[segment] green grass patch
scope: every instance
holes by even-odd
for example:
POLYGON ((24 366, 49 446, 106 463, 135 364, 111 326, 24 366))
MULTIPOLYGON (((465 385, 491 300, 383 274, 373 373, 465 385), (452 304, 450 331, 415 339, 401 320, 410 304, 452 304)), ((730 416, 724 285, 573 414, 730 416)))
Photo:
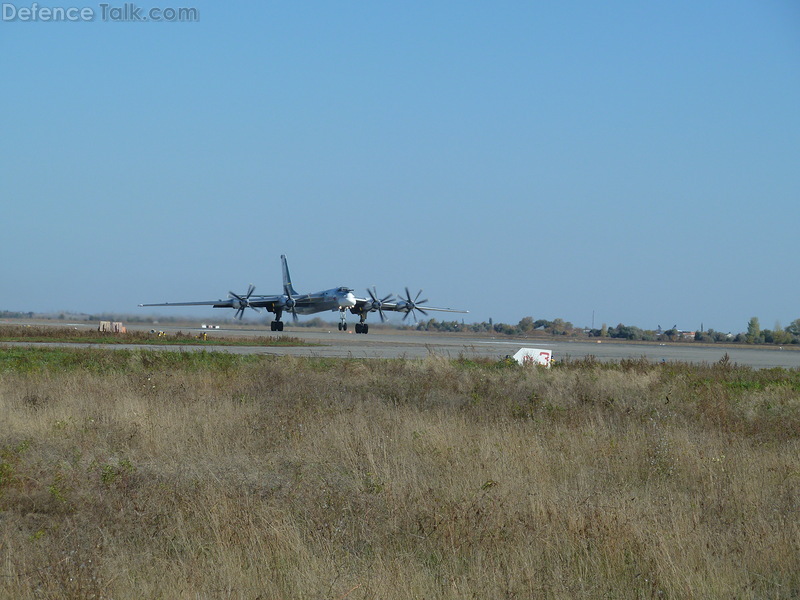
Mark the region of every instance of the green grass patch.
POLYGON ((240 355, 223 352, 194 351, 190 352, 177 352, 141 349, 127 350, 115 350, 72 348, 47 348, 28 347, 24 348, 0 348, 0 372, 35 373, 83 371, 100 374, 172 370, 183 371, 213 371, 228 372, 241 366, 258 362, 262 357, 255 355, 240 355))

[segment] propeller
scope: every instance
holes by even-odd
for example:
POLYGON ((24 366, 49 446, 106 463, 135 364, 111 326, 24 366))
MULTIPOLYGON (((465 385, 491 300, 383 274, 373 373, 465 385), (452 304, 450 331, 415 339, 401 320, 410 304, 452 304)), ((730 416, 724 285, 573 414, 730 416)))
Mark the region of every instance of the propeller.
POLYGON ((236 302, 232 307, 236 308, 236 312, 234 318, 242 319, 246 308, 248 307, 255 311, 260 313, 260 309, 250 305, 249 299, 255 290, 254 284, 250 284, 246 295, 242 296, 230 291, 229 292, 229 297, 236 300, 236 302))
POLYGON ((377 310, 380 316, 381 322, 386 322, 386 317, 382 310, 383 304, 392 300, 392 293, 383 298, 379 300, 375 286, 374 285, 371 291, 368 287, 367 290, 372 302, 370 310, 377 310))
POLYGON ((298 316, 296 310, 296 301, 290 293, 285 294, 286 298, 283 302, 283 306, 284 310, 291 312, 293 320, 296 324, 298 321, 298 316))
POLYGON ((402 302, 404 306, 403 309, 406 312, 402 319, 404 322, 410 313, 416 324, 417 318, 413 311, 418 311, 427 317, 429 315, 422 309, 417 306, 417 304, 423 304, 428 301, 427 299, 419 300, 419 299, 422 294, 421 288, 415 297, 412 301, 408 287, 405 287, 406 297, 402 302))

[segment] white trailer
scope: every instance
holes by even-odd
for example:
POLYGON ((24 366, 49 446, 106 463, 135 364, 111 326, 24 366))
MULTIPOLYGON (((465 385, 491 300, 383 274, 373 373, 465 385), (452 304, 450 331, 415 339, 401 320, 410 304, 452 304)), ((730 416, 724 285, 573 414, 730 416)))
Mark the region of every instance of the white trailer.
POLYGON ((518 363, 524 366, 540 365, 550 369, 552 358, 552 350, 547 349, 527 348, 522 348, 512 356, 518 363))

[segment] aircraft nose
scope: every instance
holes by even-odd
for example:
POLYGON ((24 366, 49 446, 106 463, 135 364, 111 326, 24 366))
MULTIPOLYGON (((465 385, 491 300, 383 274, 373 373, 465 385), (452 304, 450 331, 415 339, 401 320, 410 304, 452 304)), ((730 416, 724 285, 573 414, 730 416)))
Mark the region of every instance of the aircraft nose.
POLYGON ((341 298, 340 303, 341 308, 348 308, 352 307, 356 305, 356 300, 354 294, 351 292, 349 292, 341 298))

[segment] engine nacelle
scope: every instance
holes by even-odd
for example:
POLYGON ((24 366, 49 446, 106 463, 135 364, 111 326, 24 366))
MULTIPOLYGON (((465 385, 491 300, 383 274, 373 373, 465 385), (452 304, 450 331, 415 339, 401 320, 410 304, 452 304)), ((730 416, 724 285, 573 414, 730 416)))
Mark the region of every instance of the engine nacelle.
POLYGON ((296 300, 288 296, 284 295, 281 301, 281 306, 286 310, 291 311, 295 308, 296 304, 296 300))

